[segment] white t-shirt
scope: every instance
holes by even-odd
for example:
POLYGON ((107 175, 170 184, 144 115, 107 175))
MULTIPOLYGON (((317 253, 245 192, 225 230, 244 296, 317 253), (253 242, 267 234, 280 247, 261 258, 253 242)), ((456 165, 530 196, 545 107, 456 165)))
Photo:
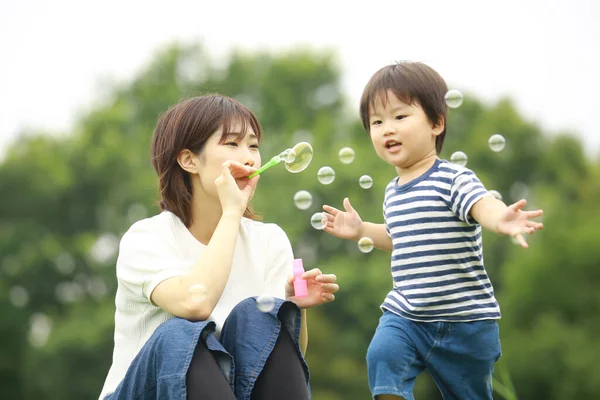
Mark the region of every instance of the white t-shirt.
MULTIPOLYGON (((115 302, 116 306, 113 361, 99 399, 113 392, 124 377, 131 362, 159 325, 174 316, 151 304, 150 296, 155 287, 166 279, 187 274, 207 246, 196 240, 177 216, 170 212, 165 211, 155 216, 137 222, 122 236, 116 267, 118 285, 115 302)), ((226 318, 236 304, 248 297, 266 294, 279 298, 285 298, 285 283, 287 276, 292 274, 293 264, 293 253, 288 237, 280 227, 271 223, 264 223, 242 218, 229 279, 221 297, 209 318, 215 322, 218 336, 226 318)))

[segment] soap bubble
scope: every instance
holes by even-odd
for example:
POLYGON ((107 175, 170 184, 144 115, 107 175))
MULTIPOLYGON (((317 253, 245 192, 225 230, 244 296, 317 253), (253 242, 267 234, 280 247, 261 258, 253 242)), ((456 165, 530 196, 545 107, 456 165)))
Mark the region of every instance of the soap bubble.
POLYGON ((345 147, 340 150, 338 154, 340 161, 344 164, 349 164, 353 162, 355 157, 355 153, 353 149, 349 147, 345 147))
POLYGON ((193 284, 195 285, 191 285, 189 289, 189 293, 193 302, 201 302, 205 300, 207 293, 207 289, 201 284, 193 284))
POLYGON ((462 166, 466 166, 468 159, 467 155, 464 152, 460 151, 455 151, 451 156, 450 161, 455 164, 462 166))
POLYGON ((504 137, 502 135, 498 134, 494 134, 489 138, 488 143, 491 150, 495 152, 499 152, 503 150, 505 146, 506 141, 504 137))
POLYGON ((502 200, 502 196, 498 191, 494 190, 489 190, 489 193, 495 198, 499 200, 502 200))
POLYGON ((323 213, 319 212, 314 214, 313 214, 311 218, 311 224, 314 228, 319 230, 324 229, 327 224, 327 219, 326 217, 323 213))
POLYGON ((459 91, 455 89, 451 89, 446 93, 445 97, 445 101, 449 108, 457 108, 461 106, 463 102, 463 94, 459 91))
POLYGON ((304 170, 310 163, 312 159, 313 155, 313 150, 311 145, 307 142, 299 142, 291 149, 295 155, 293 161, 289 162, 285 161, 285 168, 290 172, 294 173, 298 173, 304 170))
POLYGON ((312 205, 313 199, 312 195, 307 191, 305 190, 299 190, 294 196, 294 202, 297 208, 301 210, 305 210, 307 209, 312 205))
POLYGON ((279 156, 285 163, 292 163, 295 161, 296 155, 295 151, 291 148, 289 148, 280 153, 279 156))
POLYGON ((275 300, 272 296, 268 295, 262 295, 257 297, 256 301, 258 310, 264 313, 269 312, 273 310, 275 306, 275 300))
POLYGON ((373 183, 373 179, 368 175, 364 175, 359 178, 359 183, 360 187, 364 189, 368 189, 372 187, 373 183))
POLYGON ((328 166, 323 166, 325 167, 320 168, 317 175, 319 182, 325 185, 330 184, 334 181, 335 177, 335 173, 333 169, 332 168, 328 166))
POLYGON ((358 243, 358 247, 360 251, 364 253, 368 253, 372 251, 374 247, 374 244, 372 239, 368 237, 363 237, 359 239, 358 243))

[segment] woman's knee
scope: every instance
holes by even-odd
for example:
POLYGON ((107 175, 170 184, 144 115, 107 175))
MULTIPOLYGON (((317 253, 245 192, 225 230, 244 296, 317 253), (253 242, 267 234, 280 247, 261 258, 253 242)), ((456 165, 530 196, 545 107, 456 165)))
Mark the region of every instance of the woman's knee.
POLYGON ((195 346, 201 337, 204 330, 210 328, 210 325, 215 323, 206 321, 194 322, 179 318, 172 318, 160 324, 149 340, 154 350, 160 353, 166 353, 178 351, 189 351, 191 346, 195 346))

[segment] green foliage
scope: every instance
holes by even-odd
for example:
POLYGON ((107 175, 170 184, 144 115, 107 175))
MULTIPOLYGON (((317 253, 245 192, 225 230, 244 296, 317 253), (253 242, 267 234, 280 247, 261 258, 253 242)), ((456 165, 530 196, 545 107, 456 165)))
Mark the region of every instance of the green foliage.
MULTIPOLYGON (((266 222, 277 222, 288 233, 297 256, 304 258, 306 266, 337 274, 341 289, 335 302, 309 311, 309 361, 315 400, 369 399, 364 355, 380 316, 379 305, 391 286, 389 255, 377 250, 363 255, 354 244, 340 240, 312 228, 308 219, 326 203, 340 208, 346 196, 366 221, 382 222, 383 189, 396 172, 377 157, 356 115, 349 115, 340 82, 341 69, 333 52, 298 49, 279 54, 234 52, 219 67, 199 45, 174 45, 163 49, 135 79, 107 89, 108 97, 80 119, 69 137, 27 136, 15 144, 0 167, 0 278, 0 348, 0 381, 4 397, 12 399, 65 399, 96 398, 111 363, 112 349, 116 247, 119 236, 136 220, 158 213, 156 178, 149 160, 150 138, 158 115, 182 98, 206 92, 220 92, 240 99, 258 114, 265 133, 261 149, 263 161, 300 141, 310 141, 316 153, 311 164, 303 173, 291 174, 280 164, 262 175, 254 203, 266 222), (302 189, 312 192, 315 203, 307 210, 299 211, 292 202, 293 194, 302 189), (336 171, 336 179, 331 185, 321 185, 316 178, 317 170, 327 164, 336 171), (353 164, 341 164, 336 153, 346 145, 357 151, 353 164), (365 173, 373 177, 375 183, 369 191, 359 187, 358 178, 365 173), (52 321, 47 339, 37 322, 52 321), (33 322, 37 330, 33 337, 29 326, 33 322)), ((443 157, 461 149, 469 155, 469 165, 489 189, 499 190, 508 204, 525 193, 531 207, 544 207, 546 229, 530 239, 530 250, 514 247, 507 238, 484 233, 485 261, 502 307, 503 362, 511 373, 496 376, 503 386, 512 382, 520 399, 596 398, 600 392, 600 369, 595 362, 600 352, 600 345, 594 340, 600 332, 598 283, 600 258, 597 229, 600 222, 600 165, 585 159, 580 142, 570 135, 548 136, 521 117, 508 98, 487 107, 469 95, 462 106, 450 111, 443 157), (492 133, 501 133, 508 140, 505 151, 491 153, 486 142, 492 133)), ((416 398, 439 399, 433 380, 425 374, 417 381, 416 398)))

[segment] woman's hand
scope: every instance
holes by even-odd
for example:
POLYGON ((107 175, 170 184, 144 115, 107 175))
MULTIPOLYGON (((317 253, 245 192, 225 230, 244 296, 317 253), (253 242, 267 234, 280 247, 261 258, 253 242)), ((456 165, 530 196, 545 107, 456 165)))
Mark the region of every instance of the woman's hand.
POLYGON ((252 197, 256 188, 257 183, 260 176, 256 176, 251 179, 247 177, 257 169, 234 161, 227 161, 222 164, 222 173, 215 181, 215 183, 222 208, 223 214, 232 212, 243 214, 247 207, 249 201, 252 197))
POLYGON ((335 297, 334 293, 336 293, 339 289, 339 285, 335 283, 338 278, 333 274, 324 274, 317 268, 305 272, 302 276, 307 282, 308 294, 306 297, 295 297, 294 292, 293 283, 294 279, 293 275, 289 276, 286 285, 286 300, 289 300, 293 302, 300 308, 307 308, 317 306, 326 303, 334 301, 335 297))

